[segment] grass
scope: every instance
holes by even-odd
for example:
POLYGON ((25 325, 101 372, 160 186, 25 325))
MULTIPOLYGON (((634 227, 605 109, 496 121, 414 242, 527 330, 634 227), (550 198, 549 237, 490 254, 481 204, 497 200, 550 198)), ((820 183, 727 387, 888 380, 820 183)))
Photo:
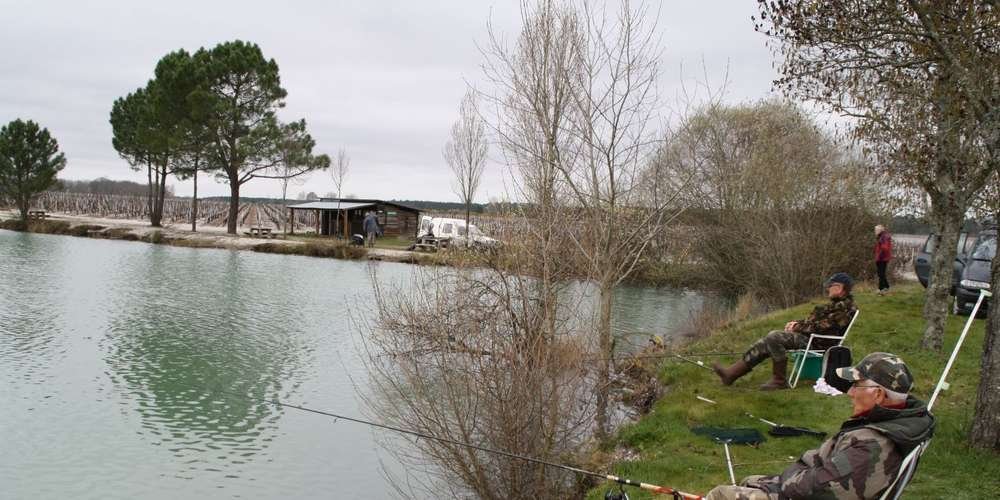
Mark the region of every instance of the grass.
POLYGON ((287 245, 269 242, 254 245, 251 249, 256 252, 286 254, 303 255, 317 257, 330 257, 344 259, 361 259, 367 256, 367 252, 363 247, 347 244, 340 242, 329 242, 309 241, 302 245, 287 245))
MULTIPOLYGON (((690 428, 700 425, 756 428, 765 434, 768 426, 745 416, 745 412, 777 422, 834 433, 851 412, 847 396, 830 397, 813 393, 810 381, 799 384, 796 389, 764 393, 756 388, 770 377, 770 363, 766 362, 730 387, 723 387, 713 373, 687 363, 665 361, 659 376, 668 387, 664 397, 655 404, 653 411, 638 422, 621 428, 615 444, 639 451, 639 460, 612 465, 614 475, 703 494, 716 485, 729 483, 723 447, 690 432, 690 428), (697 400, 698 395, 714 400, 716 406, 697 400)), ((933 409, 938 421, 935 437, 907 491, 906 498, 990 498, 1000 491, 1000 455, 972 448, 965 441, 970 428, 979 381, 979 364, 983 348, 984 320, 977 318, 949 375, 950 389, 941 393, 933 409)), ((894 286, 892 294, 881 298, 868 289, 854 293, 861 313, 845 344, 851 348, 856 361, 871 351, 887 351, 902 356, 915 376, 915 396, 927 401, 968 317, 948 317, 944 346, 940 354, 918 348, 924 325, 921 314, 924 297, 920 285, 894 286)), ((777 474, 805 450, 817 447, 822 441, 812 437, 775 438, 771 437, 758 448, 742 446, 731 447, 737 479, 753 474, 777 474)), ((733 325, 686 347, 687 352, 741 351, 769 330, 780 328, 786 321, 806 316, 817 301, 733 325)), ((602 499, 608 484, 591 490, 587 498, 602 499)), ((628 491, 631 498, 653 498, 633 488, 628 491)))

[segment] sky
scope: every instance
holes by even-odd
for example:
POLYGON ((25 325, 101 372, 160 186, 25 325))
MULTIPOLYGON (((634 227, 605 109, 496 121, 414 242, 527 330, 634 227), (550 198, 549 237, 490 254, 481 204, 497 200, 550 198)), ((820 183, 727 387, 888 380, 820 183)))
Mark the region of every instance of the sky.
MULTIPOLYGON (((287 97, 278 117, 286 122, 304 118, 317 144, 315 152, 334 156, 342 147, 352 159, 342 194, 361 198, 459 201, 452 188, 452 174, 441 153, 468 85, 485 87, 482 48, 488 44, 488 25, 505 38, 515 39, 522 21, 519 3, 512 0, 442 0, 292 1, 285 4, 257 1, 30 1, 0 1, 0 125, 18 118, 34 120, 53 134, 68 159, 60 178, 79 180, 104 177, 145 183, 145 174, 133 172, 112 147, 109 114, 113 101, 146 84, 161 56, 181 48, 191 51, 236 39, 258 43, 265 57, 276 59, 287 97)), ((676 113, 681 89, 725 86, 724 102, 752 102, 772 95, 771 82, 777 76, 764 37, 753 30, 751 18, 756 12, 756 0, 676 1, 650 2, 660 8, 656 33, 661 40, 660 115, 664 121, 676 113)), ((476 202, 508 198, 509 173, 497 148, 493 146, 476 202)), ((311 191, 321 195, 336 190, 328 172, 314 172, 299 185, 289 185, 289 197, 311 191)), ((242 186, 242 196, 281 197, 281 186, 277 180, 257 179, 242 186)), ((228 185, 202 176, 198 196, 229 195, 228 185)), ((191 196, 192 184, 171 179, 176 195, 191 196)))

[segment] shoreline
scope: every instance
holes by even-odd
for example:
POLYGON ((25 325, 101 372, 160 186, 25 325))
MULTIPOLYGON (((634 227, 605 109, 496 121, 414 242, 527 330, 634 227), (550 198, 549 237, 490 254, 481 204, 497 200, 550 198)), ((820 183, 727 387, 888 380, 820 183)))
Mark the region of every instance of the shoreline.
POLYGON ((226 249, 279 254, 289 254, 352 260, 370 260, 416 264, 440 264, 440 258, 435 258, 433 254, 425 254, 404 250, 380 248, 367 248, 343 243, 332 239, 316 238, 312 241, 300 239, 285 239, 282 234, 272 238, 266 238, 229 234, 221 226, 199 226, 197 231, 190 231, 190 223, 180 224, 165 223, 162 227, 152 227, 149 222, 130 219, 114 219, 72 215, 61 213, 51 214, 44 220, 29 220, 26 228, 22 225, 16 212, 11 210, 0 210, 0 228, 13 231, 127 241, 132 241, 181 247, 226 249))

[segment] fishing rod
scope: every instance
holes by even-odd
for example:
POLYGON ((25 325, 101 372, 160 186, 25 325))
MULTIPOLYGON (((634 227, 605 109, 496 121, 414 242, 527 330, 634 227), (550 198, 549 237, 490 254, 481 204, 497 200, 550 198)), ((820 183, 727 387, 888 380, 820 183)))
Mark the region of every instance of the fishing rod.
MULTIPOLYGON (((779 437, 791 437, 805 435, 809 435, 824 438, 826 437, 826 433, 802 427, 786 426, 754 415, 749 412, 744 412, 744 415, 750 418, 755 419, 771 427, 769 434, 779 437)), ((699 395, 695 395, 697 399, 710 404, 717 404, 717 402, 699 395)))
POLYGON ((369 426, 388 430, 425 439, 466 447, 480 451, 556 468, 587 476, 595 477, 614 482, 621 485, 633 486, 659 494, 672 495, 675 499, 692 500, 704 500, 703 496, 684 492, 672 488, 645 483, 613 475, 600 473, 501 450, 494 449, 442 437, 353 417, 282 402, 275 400, 250 396, 220 389, 219 392, 248 400, 270 404, 349 421, 369 426))

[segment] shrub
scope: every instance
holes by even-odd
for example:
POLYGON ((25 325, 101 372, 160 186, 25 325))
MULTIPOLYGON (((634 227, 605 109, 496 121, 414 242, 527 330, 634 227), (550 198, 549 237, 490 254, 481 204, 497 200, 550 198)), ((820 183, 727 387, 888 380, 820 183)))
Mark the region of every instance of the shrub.
POLYGON ((679 194, 679 202, 689 207, 685 220, 691 261, 703 267, 703 284, 737 294, 749 293, 769 305, 788 307, 820 292, 822 279, 839 270, 860 278, 870 274, 874 224, 884 210, 885 190, 870 174, 865 163, 818 126, 811 117, 795 105, 780 101, 766 101, 752 105, 732 106, 711 105, 692 115, 668 141, 657 157, 654 170, 659 186, 674 186, 679 194))

